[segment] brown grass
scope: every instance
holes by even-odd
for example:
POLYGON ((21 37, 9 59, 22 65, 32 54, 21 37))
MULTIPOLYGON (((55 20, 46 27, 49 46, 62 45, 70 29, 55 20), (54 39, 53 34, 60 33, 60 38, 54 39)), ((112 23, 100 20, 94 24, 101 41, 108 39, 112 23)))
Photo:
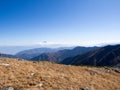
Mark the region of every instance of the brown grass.
POLYGON ((3 61, 0 61, 0 86, 1 88, 8 87, 20 88, 24 88, 24 90, 82 90, 82 89, 87 87, 91 90, 120 90, 120 73, 117 73, 113 71, 110 71, 108 72, 102 68, 91 67, 81 66, 71 66, 63 65, 47 62, 43 62, 35 63, 28 61, 22 61, 15 59, 7 59, 3 61), (5 66, 5 64, 9 64, 11 66, 5 66))

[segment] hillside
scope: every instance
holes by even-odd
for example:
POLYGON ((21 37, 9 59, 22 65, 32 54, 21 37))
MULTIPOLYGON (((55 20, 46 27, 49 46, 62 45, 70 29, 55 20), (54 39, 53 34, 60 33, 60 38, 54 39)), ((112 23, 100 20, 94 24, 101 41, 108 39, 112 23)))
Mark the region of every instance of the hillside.
POLYGON ((0 60, 0 90, 2 90, 8 88, 7 90, 120 90, 120 73, 116 72, 114 69, 110 68, 102 68, 104 67, 98 68, 94 67, 78 66, 63 65, 47 62, 43 61, 43 62, 22 61, 22 60, 15 59, 11 59, 7 58, 6 60, 4 57, 4 60, 0 60))
POLYGON ((100 66, 115 66, 119 64, 120 64, 120 45, 112 45, 114 46, 109 45, 104 47, 103 47, 97 50, 91 51, 83 55, 78 55, 74 57, 67 58, 60 63, 66 64, 79 65, 85 65, 100 66))
POLYGON ((71 57, 78 55, 80 55, 93 50, 98 49, 98 47, 83 47, 77 46, 79 47, 75 47, 75 48, 71 50, 67 49, 58 51, 59 52, 47 53, 43 53, 38 56, 31 59, 32 60, 46 60, 59 63, 60 62, 66 58, 71 57))

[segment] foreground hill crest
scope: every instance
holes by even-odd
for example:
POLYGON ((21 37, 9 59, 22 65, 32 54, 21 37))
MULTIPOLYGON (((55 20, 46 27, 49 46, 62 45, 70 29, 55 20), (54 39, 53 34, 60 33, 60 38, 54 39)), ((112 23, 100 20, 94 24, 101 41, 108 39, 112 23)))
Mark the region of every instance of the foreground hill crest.
POLYGON ((25 61, 23 60, 4 58, 4 60, 0 60, 0 72, 1 70, 0 79, 0 88, 11 87, 17 90, 17 89, 19 90, 22 88, 24 88, 24 90, 57 90, 85 90, 83 89, 88 88, 91 90, 120 90, 120 85, 119 87, 120 79, 120 74, 109 68, 98 68, 94 67, 78 66, 62 65, 44 61, 40 62, 25 61))

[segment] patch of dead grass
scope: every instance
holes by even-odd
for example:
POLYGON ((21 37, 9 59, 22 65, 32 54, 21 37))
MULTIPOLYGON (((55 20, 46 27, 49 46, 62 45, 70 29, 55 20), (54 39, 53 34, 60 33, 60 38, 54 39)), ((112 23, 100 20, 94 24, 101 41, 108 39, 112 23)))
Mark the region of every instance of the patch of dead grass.
POLYGON ((16 88, 24 88, 25 90, 29 89, 30 90, 79 90, 86 87, 90 88, 90 90, 120 90, 120 74, 113 71, 114 72, 106 72, 100 68, 93 67, 79 66, 70 66, 57 64, 48 62, 44 62, 34 63, 31 61, 22 61, 15 59, 11 59, 7 58, 6 60, 0 61, 0 87, 8 87, 10 86, 16 88), (7 67, 2 64, 8 64, 11 65, 7 67))

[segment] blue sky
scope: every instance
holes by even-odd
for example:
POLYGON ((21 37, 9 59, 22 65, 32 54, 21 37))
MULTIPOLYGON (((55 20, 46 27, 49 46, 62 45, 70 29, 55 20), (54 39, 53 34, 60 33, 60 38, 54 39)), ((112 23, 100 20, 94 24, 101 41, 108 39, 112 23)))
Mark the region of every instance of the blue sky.
POLYGON ((120 41, 120 0, 0 0, 0 46, 9 45, 26 45, 47 44, 60 44, 79 45, 94 45, 108 43, 119 43, 120 41), (44 41, 48 41, 46 43, 42 42, 44 41))

